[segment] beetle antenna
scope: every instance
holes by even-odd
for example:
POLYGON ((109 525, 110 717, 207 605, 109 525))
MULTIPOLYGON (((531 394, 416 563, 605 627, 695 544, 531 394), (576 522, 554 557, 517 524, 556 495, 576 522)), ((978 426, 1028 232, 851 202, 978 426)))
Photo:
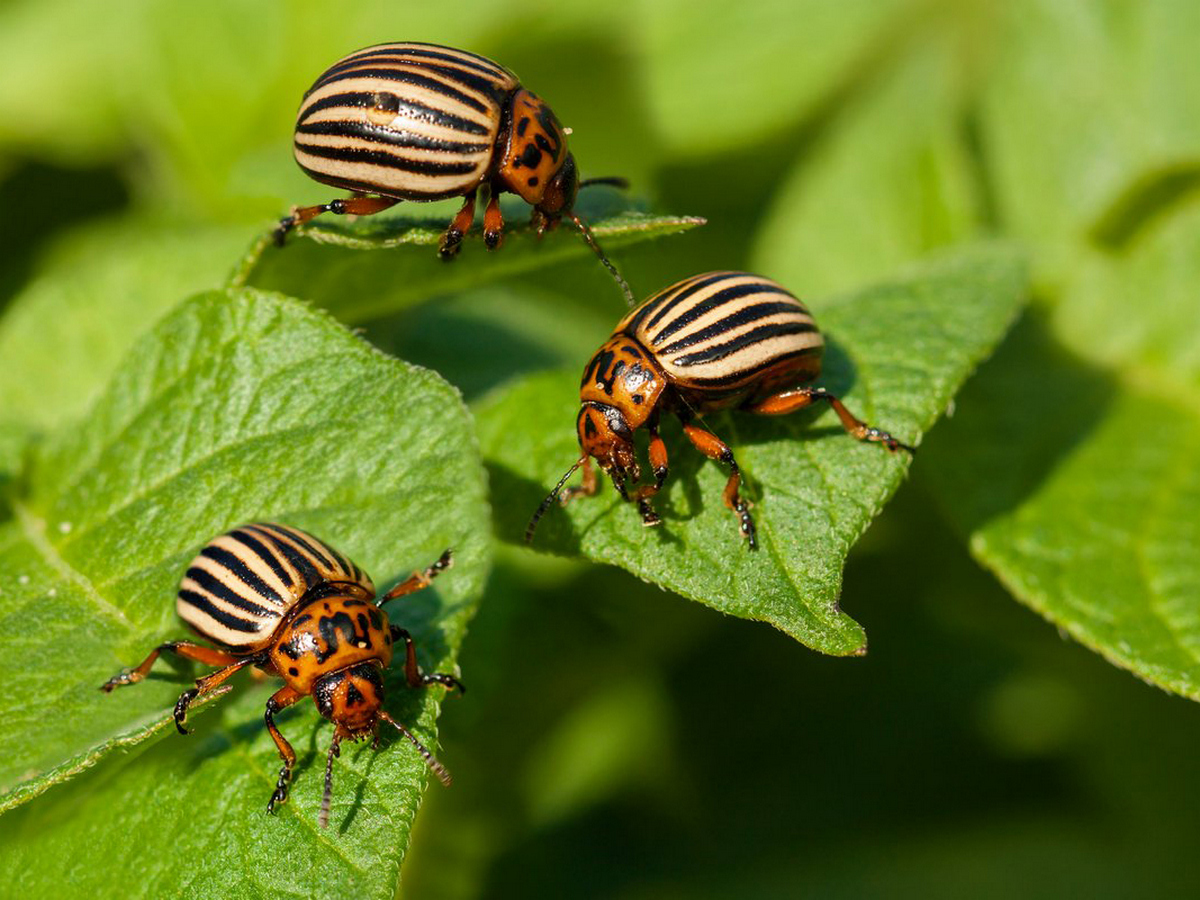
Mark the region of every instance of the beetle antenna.
POLYGON ((380 719, 389 723, 398 729, 415 747, 421 755, 430 769, 445 786, 449 787, 453 781, 449 772, 417 738, 404 726, 392 718, 386 712, 381 710, 378 715, 380 719))
POLYGON ((568 214, 583 236, 586 242, 596 254, 602 263, 609 271, 616 281, 625 295, 628 305, 632 308, 636 303, 635 298, 629 285, 597 243, 591 230, 576 213, 570 212, 568 214))
POLYGON ((603 185, 612 186, 622 190, 627 190, 630 185, 628 180, 622 177, 616 176, 583 179, 578 186, 579 189, 596 185, 603 185))
POLYGON ((539 521, 557 498, 566 482, 570 477, 587 459, 586 455, 575 462, 572 466, 562 477, 553 489, 542 502, 532 517, 526 529, 524 539, 526 545, 531 544, 539 521))
POLYGON ((332 793, 332 785, 333 763, 334 758, 340 755, 340 744, 341 736, 336 730, 328 752, 325 774, 324 792, 318 819, 320 827, 324 828, 328 827, 332 793))

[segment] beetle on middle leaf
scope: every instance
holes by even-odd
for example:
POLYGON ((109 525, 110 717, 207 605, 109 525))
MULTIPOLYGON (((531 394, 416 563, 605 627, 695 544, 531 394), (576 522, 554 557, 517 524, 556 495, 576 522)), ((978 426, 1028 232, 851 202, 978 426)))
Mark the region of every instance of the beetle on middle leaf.
POLYGON ((584 369, 577 428, 582 454, 536 510, 525 532, 526 543, 531 542, 538 522, 557 498, 564 504, 578 494, 592 495, 599 489, 592 459, 608 474, 621 497, 637 504, 644 526, 662 523, 650 501, 662 488, 668 476, 667 450, 658 430, 663 412, 677 415, 690 442, 708 458, 727 464, 730 472, 723 496, 751 550, 757 547, 756 528, 746 500, 740 495, 741 473, 730 447, 696 421, 706 412, 735 408, 763 415, 782 415, 822 402, 830 404, 847 432, 860 440, 882 444, 890 451, 915 451, 890 434, 856 419, 836 396, 823 388, 802 386, 820 376, 824 340, 807 308, 783 287, 764 277, 742 272, 719 271, 692 276, 660 291, 626 315, 584 369), (654 482, 638 486, 642 473, 634 448, 634 433, 643 427, 650 433, 648 455, 654 482), (568 478, 582 465, 584 482, 578 487, 563 489, 568 478))

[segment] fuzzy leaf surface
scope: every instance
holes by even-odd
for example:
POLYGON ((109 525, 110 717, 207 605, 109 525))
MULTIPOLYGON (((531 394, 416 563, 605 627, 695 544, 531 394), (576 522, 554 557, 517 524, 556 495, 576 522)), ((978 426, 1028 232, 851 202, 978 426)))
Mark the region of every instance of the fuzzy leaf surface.
MULTIPOLYGON (((207 539, 246 520, 275 519, 311 530, 356 560, 384 589, 454 547, 456 563, 432 588, 388 607, 392 620, 413 631, 426 670, 451 671, 487 569, 487 504, 471 423, 456 391, 432 373, 386 358, 330 319, 288 299, 245 289, 210 292, 186 302, 137 343, 87 416, 43 440, 15 487, 10 518, 0 526, 1 618, 15 637, 6 648, 1 777, 6 806, 15 806, 94 764, 109 751, 143 742, 139 756, 111 759, 0 819, 0 867, 12 889, 36 897, 68 884, 78 896, 103 894, 114 859, 127 859, 147 896, 186 892, 253 895, 263 883, 306 897, 319 890, 391 897, 427 772, 410 745, 385 734, 382 750, 347 745, 337 766, 331 829, 317 828, 323 754, 332 730, 306 701, 279 717, 301 758, 290 799, 274 819, 262 815, 280 760, 262 724, 262 705, 273 686, 237 677, 238 699, 196 719, 199 734, 183 739, 166 726, 167 713, 194 671, 160 662, 146 682, 103 696, 97 685, 163 640, 188 636, 174 614, 174 593, 185 564, 207 539), (53 870, 33 862, 53 857, 65 860, 53 870)), ((438 692, 411 692, 394 670, 388 674, 389 708, 432 748, 438 692)))
MULTIPOLYGON (((540 239, 524 224, 508 229, 502 248, 488 254, 477 228, 466 237, 458 258, 449 262, 439 259, 436 247, 450 219, 416 219, 384 213, 349 224, 318 220, 290 236, 282 249, 263 241, 251 249, 236 280, 308 299, 326 308, 345 321, 356 322, 399 310, 431 296, 454 294, 567 260, 585 258, 593 253, 568 221, 540 239)), ((678 233, 705 224, 701 217, 658 215, 591 206, 580 211, 606 252, 641 241, 678 233)), ((598 281, 610 277, 598 264, 593 275, 598 281)))

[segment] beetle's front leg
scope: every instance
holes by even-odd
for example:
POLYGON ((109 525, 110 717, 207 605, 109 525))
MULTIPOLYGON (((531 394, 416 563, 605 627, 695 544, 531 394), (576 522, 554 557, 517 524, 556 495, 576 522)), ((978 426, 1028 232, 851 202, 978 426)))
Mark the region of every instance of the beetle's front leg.
POLYGON ((471 190, 465 197, 464 203, 441 238, 439 246, 439 254, 443 260, 450 260, 458 253, 464 236, 469 231, 474 220, 476 208, 477 190, 471 190))
POLYGON ((275 789, 267 805, 267 812, 273 814, 277 803, 281 804, 287 801, 289 782, 296 758, 293 748, 275 725, 274 714, 295 703, 304 696, 289 686, 285 686, 268 699, 264 716, 265 723, 283 761, 275 789))
POLYGON ((654 484, 641 486, 635 495, 636 500, 644 525, 649 527, 661 524, 661 519, 654 510, 650 501, 662 488, 669 474, 667 450, 656 426, 650 426, 649 458, 654 478, 654 484))
POLYGON ((559 496, 559 501, 562 506, 566 506, 575 496, 591 496, 597 493, 598 487, 598 480, 590 456, 584 458, 582 465, 582 480, 580 485, 567 488, 562 491, 559 496))
POLYGON ((714 434, 694 424, 684 423, 684 431, 695 447, 707 457, 727 464, 731 472, 723 494, 725 505, 739 517, 741 532, 748 542, 750 549, 757 549, 756 528, 747 501, 740 496, 739 490, 741 479, 740 470, 730 448, 714 434))
POLYGON ((484 220, 484 243, 488 250, 495 250, 501 245, 503 238, 504 221, 499 202, 499 191, 494 187, 485 209, 484 220))

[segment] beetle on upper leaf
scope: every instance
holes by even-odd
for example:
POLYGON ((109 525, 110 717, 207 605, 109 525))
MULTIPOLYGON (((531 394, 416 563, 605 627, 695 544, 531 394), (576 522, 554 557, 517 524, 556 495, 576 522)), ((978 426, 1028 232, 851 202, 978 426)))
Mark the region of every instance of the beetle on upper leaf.
POLYGON ((504 224, 498 200, 502 192, 513 192, 533 207, 532 223, 540 235, 566 217, 574 223, 633 303, 631 292, 573 208, 579 188, 593 184, 625 185, 620 178, 580 180, 573 155, 567 149, 566 132, 544 100, 522 86, 513 72, 477 54, 438 45, 410 42, 375 45, 348 55, 323 72, 304 96, 295 125, 294 152, 299 166, 314 180, 353 192, 353 197, 296 209, 280 221, 274 235, 281 244, 289 230, 323 213, 372 215, 403 201, 429 201, 462 196, 465 201, 441 239, 439 251, 442 258, 453 258, 475 219, 476 199, 481 188, 489 195, 484 218, 484 243, 491 250, 502 244, 504 224))

